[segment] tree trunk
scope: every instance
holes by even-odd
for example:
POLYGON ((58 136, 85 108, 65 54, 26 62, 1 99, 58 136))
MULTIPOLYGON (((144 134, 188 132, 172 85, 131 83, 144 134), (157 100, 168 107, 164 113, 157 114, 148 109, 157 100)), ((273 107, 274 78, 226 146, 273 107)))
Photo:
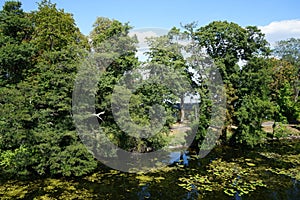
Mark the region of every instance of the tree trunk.
POLYGON ((183 123, 184 121, 185 116, 184 107, 184 96, 183 94, 180 98, 180 123, 183 123))
MULTIPOLYGON (((222 132, 220 136, 220 140, 223 145, 227 143, 227 131, 228 127, 226 126, 224 126, 222 130, 222 132)), ((232 137, 233 140, 230 140, 230 145, 234 146, 235 141, 232 141, 235 139, 232 137)), ((235 136, 235 134, 232 135, 235 136)))

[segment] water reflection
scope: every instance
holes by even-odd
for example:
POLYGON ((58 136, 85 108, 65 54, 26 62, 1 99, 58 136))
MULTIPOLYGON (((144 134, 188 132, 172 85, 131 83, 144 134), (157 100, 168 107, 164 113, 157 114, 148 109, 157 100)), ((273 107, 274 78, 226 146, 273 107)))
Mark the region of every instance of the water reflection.
POLYGON ((149 191, 149 183, 147 183, 147 184, 141 187, 139 188, 141 188, 139 192, 137 194, 139 200, 150 199, 151 195, 149 191))
POLYGON ((190 152, 186 151, 177 151, 175 152, 171 152, 169 156, 170 157, 169 162, 171 164, 177 163, 181 165, 188 166, 190 157, 188 154, 190 152))

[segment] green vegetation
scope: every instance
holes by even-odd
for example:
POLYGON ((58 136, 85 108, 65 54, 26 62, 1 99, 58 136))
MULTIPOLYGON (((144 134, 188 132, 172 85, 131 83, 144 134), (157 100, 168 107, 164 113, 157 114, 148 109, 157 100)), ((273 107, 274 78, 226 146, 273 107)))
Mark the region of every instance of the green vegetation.
MULTIPOLYGON (((29 13, 23 11, 20 2, 7 1, 0 12, 0 170, 1 178, 0 195, 6 198, 23 198, 50 199, 58 196, 62 199, 106 198, 112 199, 110 186, 99 196, 93 189, 92 182, 110 184, 106 181, 111 177, 116 178, 118 184, 122 183, 124 193, 137 192, 136 186, 152 188, 156 185, 161 185, 159 190, 170 185, 180 192, 193 191, 201 197, 216 192, 230 196, 251 194, 253 191, 274 186, 268 180, 266 172, 271 173, 275 176, 283 175, 300 181, 299 168, 299 145, 295 142, 287 143, 284 139, 299 136, 299 125, 291 129, 288 124, 300 124, 300 103, 299 99, 300 85, 300 39, 293 38, 278 42, 272 51, 262 32, 255 26, 242 27, 237 24, 225 21, 215 21, 203 27, 197 27, 196 22, 172 28, 166 35, 146 40, 149 44, 148 59, 143 62, 139 61, 136 52, 137 38, 129 36, 130 24, 102 17, 98 17, 89 36, 84 36, 76 25, 72 15, 57 7, 49 1, 45 0, 40 2, 37 10, 29 13), (208 158, 201 161, 204 167, 198 170, 179 167, 170 167, 147 174, 129 174, 111 171, 93 157, 97 150, 91 154, 82 143, 77 133, 72 116, 72 94, 77 73, 82 64, 86 62, 94 63, 101 72, 96 92, 84 90, 89 98, 95 94, 96 113, 104 112, 99 123, 105 135, 117 146, 128 151, 141 153, 162 148, 169 145, 184 145, 184 138, 189 138, 191 130, 198 130, 192 145, 196 150, 200 148, 209 127, 213 103, 209 96, 209 85, 201 75, 196 76, 193 71, 200 73, 195 58, 201 56, 198 49, 204 49, 213 60, 222 77, 225 86, 226 100, 226 117, 214 160, 210 162, 208 158), (141 86, 134 91, 130 99, 129 114, 134 124, 125 119, 118 123, 115 121, 111 104, 122 104, 122 95, 127 95, 125 90, 119 91, 120 96, 113 96, 115 86, 121 83, 131 84, 126 78, 141 86), (165 122, 153 137, 132 137, 138 134, 138 127, 154 127, 158 122, 151 122, 151 116, 160 112, 151 108, 156 104, 161 105, 165 112, 165 122), (198 105, 199 115, 185 112, 185 95, 198 93, 201 97, 198 105), (230 159, 218 152, 218 147, 227 150, 246 149, 251 156, 233 155, 230 159), (176 122, 184 124, 189 115, 191 128, 177 135, 171 132, 171 128, 176 122), (158 79, 158 74, 164 74, 163 78, 171 80, 173 89, 163 84, 158 79), (149 72, 149 79, 140 84, 143 80, 141 73, 126 73, 137 70, 149 72), (270 131, 265 131, 262 127, 263 122, 275 122, 270 131), (130 136, 119 127, 120 123, 132 132, 130 136), (190 46, 179 42, 188 40, 192 42, 190 46), (131 187, 121 182, 125 179, 129 180, 131 187), (103 61, 108 62, 107 66, 103 68, 103 61), (173 106, 179 102, 179 110, 173 106), (244 65, 240 66, 238 61, 243 61, 244 65), (174 175, 176 180, 169 178, 174 175), (106 191, 108 196, 102 196, 106 191), (280 146, 273 146, 274 142, 280 146)), ((146 130, 145 136, 152 134, 146 130)), ((121 112, 117 116, 127 115, 121 112)), ((96 144, 94 148, 102 149, 96 144)))
POLYGON ((32 199, 87 199, 91 198, 98 199, 148 199, 164 199, 168 198, 175 199, 231 199, 238 194, 244 199, 292 199, 297 197, 287 191, 291 188, 296 187, 296 191, 300 186, 295 186, 292 180, 300 180, 299 149, 299 143, 295 141, 293 142, 286 142, 270 144, 262 148, 258 148, 254 150, 246 149, 236 149, 228 147, 217 147, 208 156, 203 159, 191 158, 190 166, 185 168, 178 165, 166 167, 162 169, 152 171, 148 173, 140 173, 136 174, 117 171, 108 168, 100 169, 96 172, 81 178, 44 178, 29 180, 8 180, 1 182, 0 189, 0 196, 4 199, 15 199, 19 198, 32 199))

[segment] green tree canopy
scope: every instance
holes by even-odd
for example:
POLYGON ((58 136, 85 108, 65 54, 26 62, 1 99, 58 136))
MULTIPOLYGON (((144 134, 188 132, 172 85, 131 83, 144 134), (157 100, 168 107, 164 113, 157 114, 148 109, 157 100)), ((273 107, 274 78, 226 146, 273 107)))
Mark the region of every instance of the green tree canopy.
POLYGON ((33 49, 29 42, 31 38, 33 28, 33 24, 28 13, 23 12, 21 8, 21 3, 13 1, 7 1, 0 12, 0 84, 13 83, 19 82, 24 79, 27 70, 31 68, 32 64, 33 54, 33 49))
MULTIPOLYGON (((199 46, 203 47, 206 51, 214 60, 221 74, 225 84, 227 101, 227 112, 225 125, 222 137, 221 137, 224 143, 227 139, 227 134, 228 130, 231 131, 231 125, 235 125, 242 126, 241 122, 238 118, 237 111, 243 101, 246 94, 245 90, 254 90, 254 88, 243 88, 247 82, 242 80, 247 76, 251 78, 254 74, 262 70, 253 68, 250 70, 246 66, 242 67, 237 63, 240 61, 248 62, 256 57, 269 55, 270 51, 268 46, 268 42, 265 40, 264 35, 256 26, 249 26, 244 28, 235 23, 224 21, 215 21, 203 27, 201 27, 194 33, 194 37, 199 46), (252 75, 248 74, 247 71, 252 74, 252 75), (242 77, 241 74, 245 74, 242 77)), ((263 66, 256 66, 259 68, 263 66)))
POLYGON ((292 88, 293 88, 293 93, 294 101, 298 108, 300 105, 299 101, 300 87, 300 39, 294 38, 289 38, 291 39, 284 40, 277 42, 275 47, 274 50, 274 55, 285 61, 289 62, 292 66, 292 70, 289 66, 289 70, 290 69, 288 74, 292 76, 293 78, 289 80, 292 88))
POLYGON ((1 164, 1 174, 6 174, 10 176, 35 174, 42 175, 53 175, 58 174, 68 176, 72 175, 79 176, 87 173, 97 168, 97 163, 91 154, 89 154, 77 136, 71 115, 72 92, 78 65, 87 45, 87 40, 75 25, 72 15, 56 8, 56 6, 48 1, 42 1, 37 11, 30 13, 24 13, 21 8, 21 4, 16 2, 7 2, 1 12, 1 17, 8 19, 0 21, 0 41, 11 41, 6 44, 2 43, 0 48, 1 58, 1 71, 3 80, 11 84, 0 88, 1 94, 7 93, 9 95, 1 95, 0 143, 1 153, 1 158, 5 158, 7 162, 1 164), (9 33, 15 29, 17 34, 9 33), (27 24, 32 25, 27 28, 27 24))

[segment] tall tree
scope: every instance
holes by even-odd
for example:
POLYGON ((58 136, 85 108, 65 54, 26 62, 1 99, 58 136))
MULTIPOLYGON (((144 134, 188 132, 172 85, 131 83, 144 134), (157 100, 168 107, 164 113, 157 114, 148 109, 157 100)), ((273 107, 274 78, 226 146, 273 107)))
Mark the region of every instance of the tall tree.
MULTIPOLYGON (((167 35, 162 36, 155 38, 149 38, 148 43, 150 47, 150 51, 146 53, 149 57, 149 61, 146 65, 150 70, 149 72, 150 76, 156 76, 166 69, 164 73, 167 73, 167 68, 174 70, 177 74, 174 73, 173 75, 169 73, 169 81, 173 80, 174 76, 181 75, 187 79, 191 85, 191 77, 188 68, 187 62, 183 55, 184 47, 182 43, 184 37, 180 30, 175 27, 169 31, 167 35)), ((174 85, 177 89, 177 99, 179 96, 178 103, 179 101, 180 119, 181 124, 185 119, 185 98, 188 93, 193 91, 187 91, 188 88, 183 87, 180 82, 176 83, 177 82, 172 81, 174 85)), ((176 99, 169 97, 165 97, 172 101, 176 100, 176 99)), ((164 93, 173 93, 167 91, 164 93)))
POLYGON ((214 99, 216 96, 220 97, 211 82, 207 80, 209 78, 216 78, 212 61, 205 56, 203 52, 199 47, 194 40, 194 35, 195 23, 186 25, 182 27, 186 30, 182 31, 174 26, 167 34, 162 36, 148 39, 148 41, 150 48, 148 53, 149 59, 145 66, 145 70, 148 70, 150 79, 154 79, 158 75, 164 74, 161 78, 166 83, 160 85, 161 87, 156 86, 158 92, 162 94, 160 98, 155 99, 163 102, 168 102, 167 106, 171 106, 177 103, 179 104, 180 116, 180 121, 188 120, 187 126, 190 126, 191 130, 187 133, 186 142, 191 142, 188 137, 194 137, 194 133, 196 135, 195 139, 191 145, 196 148, 200 147, 205 152, 215 144, 215 141, 209 141, 217 135, 216 132, 212 133, 212 137, 208 137, 204 144, 202 144, 207 132, 209 125, 215 126, 220 120, 216 120, 213 125, 209 123, 212 116, 212 109, 215 110, 216 106, 214 99), (185 106, 193 104, 193 114, 188 117, 185 117, 185 106), (185 102, 186 96, 190 96, 194 101, 185 102), (210 92, 208 88, 215 90, 210 92), (163 85, 167 85, 167 88, 163 87, 163 85))
POLYGON ((101 71, 99 79, 97 95, 96 96, 96 112, 99 113, 105 111, 105 112, 102 116, 103 121, 99 120, 103 129, 106 134, 110 135, 110 138, 113 143, 123 149, 131 151, 143 151, 149 145, 148 142, 139 137, 132 137, 132 135, 137 134, 138 130, 135 126, 135 123, 146 124, 144 115, 142 116, 143 111, 141 111, 142 108, 136 105, 142 104, 141 98, 133 94, 130 100, 130 106, 125 108, 123 100, 127 98, 122 95, 130 95, 123 91, 119 91, 118 96, 113 99, 114 90, 116 85, 120 84, 128 75, 129 83, 137 80, 128 73, 132 70, 136 69, 139 63, 137 57, 135 56, 137 39, 133 37, 128 36, 131 26, 127 23, 122 23, 117 20, 99 17, 94 24, 93 29, 90 35, 92 52, 94 56, 95 62, 97 69, 101 71), (119 113, 113 113, 112 107, 116 107, 123 106, 122 109, 118 109, 119 113), (127 109, 130 109, 130 116, 126 116, 127 109), (119 116, 117 121, 115 115, 119 116), (123 130, 125 126, 127 130, 123 130), (122 124, 120 128, 120 123, 122 124))
POLYGON ((252 147, 259 144, 263 142, 267 135, 261 128, 262 121, 268 119, 274 119, 275 114, 278 110, 274 101, 273 102, 271 85, 274 81, 273 76, 273 60, 260 57, 253 57, 243 67, 240 74, 238 89, 237 94, 240 97, 236 103, 236 108, 235 113, 238 127, 233 133, 232 137, 230 138, 230 142, 232 145, 243 144, 248 145, 252 147))
POLYGON ((0 12, 0 84, 2 85, 8 83, 15 83, 19 82, 24 79, 27 70, 32 67, 33 49, 29 42, 32 35, 33 25, 32 21, 30 19, 30 15, 22 10, 20 2, 9 1, 4 4, 3 8, 0 12))
MULTIPOLYGON (((6 96, 1 96, 1 111, 3 111, 1 118, 1 140, 1 154, 10 161, 5 163, 1 166, 1 170, 5 173, 12 175, 36 174, 43 175, 49 174, 53 175, 58 174, 68 176, 72 175, 79 176, 90 172, 96 168, 97 164, 93 157, 85 148, 77 136, 71 115, 72 93, 77 68, 81 58, 84 54, 83 47, 87 46, 87 40, 80 32, 76 26, 72 15, 56 8, 56 5, 47 1, 43 1, 39 5, 39 9, 31 14, 30 23, 34 25, 28 43, 34 47, 35 52, 34 57, 35 63, 31 68, 27 70, 27 75, 18 83, 10 87, 5 90, 1 88, 1 93, 10 91, 10 95, 6 96), (14 120, 9 120, 12 116, 14 120)), ((18 52, 13 52, 12 57, 19 58, 18 52)))
MULTIPOLYGON (((290 88, 291 86, 293 91, 292 94, 294 103, 293 103, 295 107, 300 109, 300 103, 299 99, 300 89, 300 39, 295 38, 291 38, 289 39, 280 41, 276 43, 274 50, 274 55, 285 61, 290 63, 289 68, 288 66, 290 77, 287 84, 290 84, 290 88)), ((300 113, 294 109, 294 113, 289 113, 292 115, 294 119, 289 118, 289 121, 294 121, 298 118, 300 117, 300 113)), ((282 70, 282 67, 278 66, 279 70, 281 68, 282 70)), ((282 64, 285 65, 287 64, 282 64)))
POLYGON ((57 9, 56 4, 52 4, 49 0, 44 0, 39 4, 38 11, 34 12, 33 19, 35 25, 34 28, 34 32, 32 40, 32 43, 36 45, 41 52, 55 50, 57 51, 62 49, 69 45, 78 44, 86 44, 86 39, 83 37, 75 23, 72 14, 66 12, 62 9, 57 9))
POLYGON ((299 90, 299 73, 297 73, 298 69, 296 68, 297 64, 293 64, 285 60, 272 59, 272 67, 270 73, 273 78, 272 84, 271 82, 270 87, 272 94, 272 100, 276 103, 278 107, 278 111, 276 116, 275 121, 287 123, 287 122, 291 123, 295 123, 300 120, 300 113, 299 90))
POLYGON ((243 28, 237 24, 224 21, 215 21, 203 27, 200 27, 195 33, 195 39, 201 47, 204 47, 206 51, 215 61, 222 76, 226 88, 227 100, 227 112, 226 123, 223 132, 222 139, 225 143, 227 136, 226 137, 227 130, 233 124, 237 125, 237 120, 235 114, 237 102, 240 97, 238 95, 239 75, 240 77, 241 68, 238 64, 239 60, 248 61, 257 55, 268 55, 269 51, 268 44, 260 30, 255 27, 251 26, 243 28))

